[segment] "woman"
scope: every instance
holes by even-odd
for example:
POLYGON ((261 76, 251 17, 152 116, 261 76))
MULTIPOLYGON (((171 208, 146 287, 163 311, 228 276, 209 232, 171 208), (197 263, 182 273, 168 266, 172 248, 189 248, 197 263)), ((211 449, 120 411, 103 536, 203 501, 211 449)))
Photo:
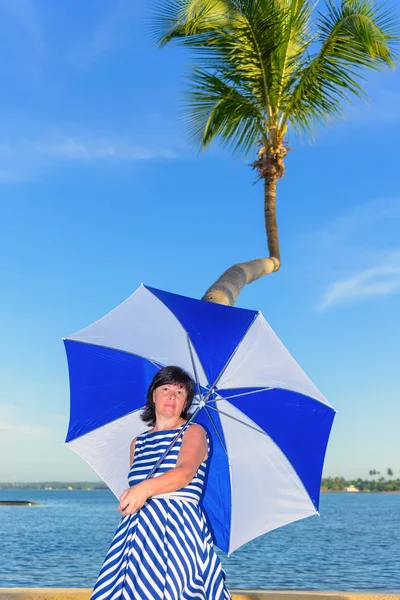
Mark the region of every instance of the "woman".
POLYGON ((203 488, 209 449, 207 434, 200 424, 191 423, 177 441, 151 479, 145 479, 175 436, 185 425, 194 394, 194 384, 188 374, 178 367, 171 366, 163 368, 156 374, 148 391, 146 405, 141 418, 152 427, 132 440, 130 455, 129 488, 121 495, 119 508, 122 518, 93 591, 92 600, 147 599, 184 600, 227 600, 231 597, 225 585, 225 574, 219 559, 214 551, 211 536, 199 504, 203 488))

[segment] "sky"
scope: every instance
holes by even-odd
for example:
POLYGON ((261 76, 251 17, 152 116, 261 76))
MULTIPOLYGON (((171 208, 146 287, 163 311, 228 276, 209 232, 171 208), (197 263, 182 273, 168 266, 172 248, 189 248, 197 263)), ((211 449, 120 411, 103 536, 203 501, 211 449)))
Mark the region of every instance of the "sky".
MULTIPOLYGON (((0 281, 0 481, 94 480, 98 477, 64 443, 69 417, 68 371, 62 339, 93 322, 129 296, 141 283, 198 298, 229 265, 268 255, 263 216, 263 190, 249 164, 255 157, 237 158, 217 145, 202 153, 189 145, 181 117, 187 57, 179 48, 156 49, 148 30, 148 4, 140 0, 94 0, 55 3, 50 0, 0 0, 0 82, 0 281)), ((398 141, 400 134, 400 70, 367 74, 368 103, 357 102, 345 108, 343 119, 317 131, 313 140, 288 136, 292 150, 288 155, 285 178, 278 183, 278 216, 282 261, 281 271, 244 287, 236 306, 260 310, 282 341, 337 411, 325 462, 324 476, 367 477, 371 468, 385 473, 389 467, 400 477, 399 395, 400 323, 400 176, 398 141)))

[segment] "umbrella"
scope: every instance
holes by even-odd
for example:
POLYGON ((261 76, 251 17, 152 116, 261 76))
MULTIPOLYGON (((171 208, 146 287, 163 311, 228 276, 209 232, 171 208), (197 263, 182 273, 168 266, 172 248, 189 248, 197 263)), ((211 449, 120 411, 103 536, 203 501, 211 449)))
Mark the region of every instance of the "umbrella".
POLYGON ((66 443, 94 469, 118 498, 126 488, 129 465, 129 447, 133 438, 146 428, 139 417, 152 379, 162 366, 176 365, 185 369, 196 381, 197 391, 194 403, 194 418, 207 429, 211 448, 202 506, 216 545, 229 554, 257 536, 294 521, 319 513, 319 496, 324 457, 335 411, 299 366, 265 320, 261 312, 214 304, 141 285, 128 299, 93 324, 64 340, 68 360, 71 398, 70 419, 66 443))

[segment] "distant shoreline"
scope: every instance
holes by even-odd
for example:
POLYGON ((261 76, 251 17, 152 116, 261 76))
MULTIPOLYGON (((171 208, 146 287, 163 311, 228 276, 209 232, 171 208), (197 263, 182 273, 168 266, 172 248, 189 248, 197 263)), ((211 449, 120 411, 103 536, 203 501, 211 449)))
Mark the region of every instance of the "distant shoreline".
MULTIPOLYGON (((70 484, 60 487, 47 486, 43 487, 38 487, 39 484, 35 483, 31 485, 29 483, 13 485, 11 484, 4 484, 0 483, 0 497, 2 491, 19 491, 23 490, 32 491, 52 491, 57 492, 61 491, 65 492, 70 491, 78 491, 95 492, 112 491, 105 485, 97 484, 93 483, 92 486, 88 485, 88 487, 83 487, 85 484, 80 487, 75 487, 70 484)), ((400 494, 400 490, 365 490, 349 491, 345 489, 337 490, 321 489, 320 494, 347 494, 351 495, 362 494, 400 494)))
POLYGON ((321 490, 320 493, 323 494, 329 493, 332 494, 346 494, 350 495, 367 494, 400 494, 400 490, 392 490, 384 491, 386 490, 381 491, 373 490, 359 490, 356 492, 349 492, 345 490, 321 490))
MULTIPOLYGON (((400 493, 400 478, 394 478, 392 470, 388 469, 388 478, 381 476, 377 479, 373 478, 347 480, 343 477, 323 477, 321 481, 320 488, 320 493, 400 493)), ((100 491, 109 489, 105 483, 101 480, 97 481, 68 481, 47 480, 43 481, 12 481, 0 482, 0 490, 21 490, 74 491, 100 491)), ((381 475, 378 471, 377 475, 381 475)))

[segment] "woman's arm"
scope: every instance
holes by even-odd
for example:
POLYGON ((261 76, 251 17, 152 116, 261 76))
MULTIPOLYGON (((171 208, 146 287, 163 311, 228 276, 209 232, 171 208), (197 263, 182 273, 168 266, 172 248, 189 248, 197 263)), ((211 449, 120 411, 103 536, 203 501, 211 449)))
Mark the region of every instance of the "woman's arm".
POLYGON ((120 504, 118 508, 122 513, 122 515, 132 514, 142 507, 149 497, 160 494, 173 492, 186 486, 193 478, 200 465, 207 456, 207 441, 205 431, 201 425, 193 424, 184 432, 182 443, 177 460, 176 467, 161 475, 144 481, 123 492, 120 498, 120 504))
POLYGON ((133 463, 135 449, 136 441, 137 438, 135 437, 132 441, 130 445, 130 461, 129 470, 132 466, 132 462, 133 463))

